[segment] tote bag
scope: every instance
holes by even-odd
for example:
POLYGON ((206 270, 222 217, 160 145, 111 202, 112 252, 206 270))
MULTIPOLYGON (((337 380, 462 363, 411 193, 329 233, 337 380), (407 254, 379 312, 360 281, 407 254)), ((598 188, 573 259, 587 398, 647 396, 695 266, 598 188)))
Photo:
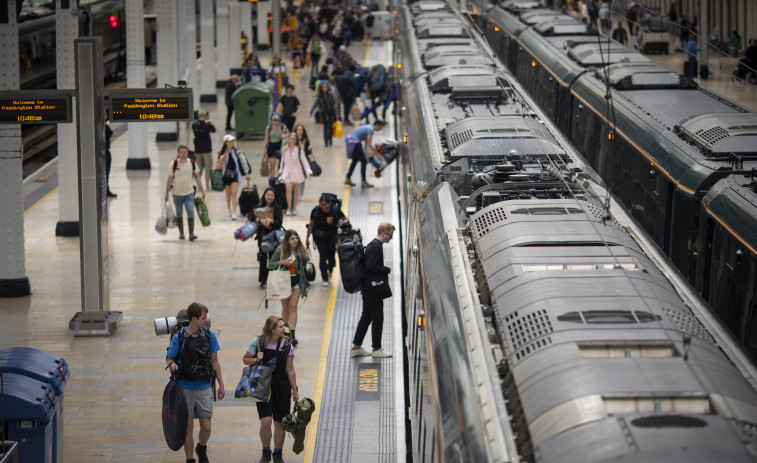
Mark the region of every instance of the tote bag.
POLYGON ((276 299, 280 300, 289 298, 291 295, 291 282, 289 270, 274 270, 269 273, 267 284, 267 299, 276 299))
POLYGON ((256 402, 269 402, 271 393, 271 385, 273 369, 266 365, 256 365, 254 366, 246 366, 243 370, 241 377, 235 391, 235 398, 250 398, 256 402))
POLYGON ((213 169, 209 171, 211 182, 211 189, 214 191, 223 191, 224 189, 223 178, 221 169, 213 169))

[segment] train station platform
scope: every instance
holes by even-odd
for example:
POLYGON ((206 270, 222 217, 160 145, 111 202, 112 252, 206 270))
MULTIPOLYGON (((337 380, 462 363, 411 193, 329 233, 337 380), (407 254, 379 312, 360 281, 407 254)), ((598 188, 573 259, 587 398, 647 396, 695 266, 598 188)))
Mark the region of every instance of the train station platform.
MULTIPOLYGON (((151 171, 125 170, 128 148, 125 125, 113 124, 111 188, 119 197, 108 200, 109 234, 110 310, 123 312, 123 320, 111 337, 74 337, 68 326, 71 317, 80 310, 79 239, 54 236, 59 206, 54 163, 24 182, 26 266, 32 289, 31 296, 1 300, 0 348, 19 346, 33 347, 66 359, 73 373, 65 391, 63 463, 110 462, 185 462, 184 451, 171 452, 164 441, 161 419, 162 394, 169 377, 164 368, 169 337, 154 335, 153 319, 174 315, 196 300, 208 306, 212 330, 218 334, 222 371, 227 397, 215 403, 208 454, 212 463, 257 461, 260 457, 259 423, 255 405, 232 397, 243 367, 242 358, 251 340, 260 334, 266 316, 281 314, 280 303, 272 300, 266 308, 265 290, 258 286, 257 242, 235 242, 232 233, 245 222, 227 217, 223 192, 209 192, 206 199, 212 222, 209 227, 197 227, 198 241, 179 240, 175 228, 160 236, 153 228, 161 212, 169 162, 174 159, 179 142, 192 147, 192 134, 183 123, 178 142, 155 142, 156 129, 148 128, 151 171)), ((300 396, 314 398, 317 409, 308 430, 305 452, 293 455, 291 435, 287 435, 283 456, 286 462, 393 462, 405 460, 401 317, 400 236, 384 246, 385 263, 393 268, 391 280, 394 297, 385 301, 384 347, 395 355, 387 359, 350 358, 351 340, 361 312, 360 294, 346 294, 336 272, 327 288, 314 281, 308 298, 300 303, 295 364, 300 396)), ((308 181, 296 217, 284 216, 284 227, 296 229, 304 239, 310 213, 322 192, 337 193, 344 201, 343 209, 354 225, 362 230, 364 245, 374 238, 379 223, 387 220, 397 225, 398 213, 395 174, 369 179, 376 188, 346 187, 342 184, 348 167, 343 140, 335 138, 333 147, 324 147, 321 128, 308 113, 315 97, 308 87, 309 71, 301 71, 295 79, 289 62, 289 73, 303 108, 296 122, 305 124, 324 174, 308 181)), ((347 50, 363 65, 392 62, 390 41, 354 42, 347 50)), ((263 150, 262 141, 242 139, 237 144, 251 162, 253 181, 262 193, 268 182, 258 170, 263 150)), ((223 88, 218 91, 218 103, 196 105, 196 109, 209 111, 218 130, 213 137, 213 150, 221 148, 225 115, 223 88)), ((393 121, 374 139, 395 138, 393 121)), ((270 53, 260 53, 261 63, 270 62, 270 53)), ((370 350, 370 332, 363 345, 370 350)), ((312 259, 317 264, 317 251, 311 251, 312 259)), ((345 126, 345 136, 354 127, 345 126)))

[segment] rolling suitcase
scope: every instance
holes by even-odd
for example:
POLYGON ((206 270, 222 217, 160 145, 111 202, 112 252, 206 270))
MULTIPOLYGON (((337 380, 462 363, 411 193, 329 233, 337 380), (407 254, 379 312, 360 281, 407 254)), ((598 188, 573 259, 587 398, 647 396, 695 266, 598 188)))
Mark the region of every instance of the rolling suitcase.
POLYGON ((253 185, 250 189, 250 184, 248 180, 246 187, 242 189, 239 198, 239 203, 240 213, 245 216, 248 216, 259 202, 259 196, 256 185, 253 185))

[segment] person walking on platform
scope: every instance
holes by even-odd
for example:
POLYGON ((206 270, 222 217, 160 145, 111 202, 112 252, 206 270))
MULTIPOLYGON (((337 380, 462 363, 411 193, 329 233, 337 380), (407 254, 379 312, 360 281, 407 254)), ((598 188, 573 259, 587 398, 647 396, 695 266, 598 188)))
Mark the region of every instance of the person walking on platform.
POLYGON ((311 77, 315 77, 319 69, 319 66, 321 55, 323 52, 323 42, 322 42, 319 34, 315 33, 309 43, 307 48, 307 52, 311 57, 311 77))
POLYGON ((296 231, 289 229, 285 234, 283 241, 271 257, 268 264, 268 270, 289 270, 292 288, 290 297, 281 300, 282 308, 282 317, 287 323, 291 332, 291 337, 293 345, 297 346, 298 342, 295 335, 298 313, 298 304, 300 297, 307 297, 308 285, 305 275, 306 267, 308 267, 308 272, 312 270, 310 258, 296 231))
POLYGON ((353 340, 353 346, 350 355, 354 357, 371 355, 375 358, 381 358, 392 357, 391 353, 384 351, 381 341, 384 317, 383 308, 383 300, 392 296, 388 277, 392 268, 384 266, 382 245, 388 243, 393 237, 395 226, 387 222, 382 222, 378 228, 378 236, 367 245, 365 249, 363 282, 361 290, 363 303, 363 310, 353 340), (371 331, 373 351, 369 352, 362 348, 362 344, 370 324, 371 331))
POLYGON ((318 93, 315 101, 310 111, 311 116, 316 110, 320 111, 321 116, 321 120, 323 124, 323 131, 324 147, 333 146, 332 136, 333 138, 333 125, 336 120, 337 112, 337 105, 335 97, 331 91, 331 87, 327 81, 321 81, 318 93))
POLYGON ((372 137, 374 133, 381 130, 385 124, 383 120, 375 120, 372 125, 368 124, 359 126, 350 133, 346 140, 348 153, 351 154, 352 161, 348 170, 344 184, 351 186, 355 186, 351 178, 358 161, 361 165, 360 170, 362 180, 361 185, 364 188, 370 188, 374 186, 366 181, 366 169, 368 160, 365 154, 367 150, 371 154, 371 158, 377 153, 372 141, 372 137), (363 142, 365 142, 365 147, 363 147, 363 142))
POLYGON ((281 118, 283 123, 289 131, 293 130, 297 116, 298 116, 301 109, 301 105, 299 99, 294 94, 295 87, 291 84, 287 84, 286 89, 286 94, 280 98, 277 111, 282 114, 281 118))
MULTIPOLYGON (((310 140, 306 128, 301 124, 297 124, 294 128, 294 132, 295 132, 299 140, 301 146, 310 164, 314 160, 312 144, 310 140)), ((300 182, 300 198, 304 197, 305 187, 306 182, 300 182)), ((307 172, 305 171, 303 165, 303 175, 306 176, 307 172)), ((312 170, 312 163, 311 168, 312 170)))
POLYGON ((278 113, 271 116, 271 122, 267 127, 265 132, 264 139, 265 152, 269 163, 269 172, 271 177, 278 177, 279 173, 279 166, 281 159, 282 139, 288 139, 289 131, 281 122, 281 117, 278 113))
POLYGON ((288 81, 286 73, 286 66, 280 54, 276 53, 274 56, 267 71, 267 78, 273 81, 273 107, 277 109, 281 93, 285 88, 288 81))
POLYGON ((225 196, 227 208, 227 215, 233 220, 238 219, 236 214, 238 199, 237 193, 240 180, 243 175, 246 180, 250 180, 251 169, 244 154, 234 146, 235 137, 230 134, 226 134, 223 139, 224 145, 218 155, 218 159, 216 162, 216 168, 221 169, 223 178, 225 196))
POLYGON ((213 165, 212 156, 212 143, 210 134, 216 132, 215 126, 211 123, 209 113, 202 111, 198 111, 198 120, 193 123, 192 128, 194 135, 194 146, 197 159, 198 170, 198 174, 202 176, 203 170, 205 175, 205 190, 210 192, 210 177, 209 172, 213 165))
POLYGON ((300 197, 300 184, 305 181, 311 179, 312 171, 304 150, 296 133, 292 132, 289 136, 287 145, 282 150, 281 154, 282 158, 281 175, 286 187, 286 197, 289 207, 287 214, 293 216, 297 214, 297 207, 300 197))
POLYGON ((269 402, 258 402, 256 406, 260 422, 259 434, 262 446, 262 456, 259 462, 264 463, 272 462, 283 463, 283 447, 285 439, 285 432, 281 426, 282 419, 291 412, 291 399, 297 402, 299 397, 294 360, 294 352, 291 342, 284 336, 285 322, 283 318, 275 316, 268 316, 262 330, 262 335, 253 339, 243 357, 243 364, 248 365, 269 364, 274 358, 276 367, 273 372, 271 384, 271 398, 269 402), (273 452, 270 448, 272 436, 274 444, 273 452), (273 423, 273 433, 270 431, 273 423))
POLYGON ((188 159, 188 147, 184 145, 179 145, 177 158, 170 163, 168 169, 168 175, 164 199, 167 203, 172 190, 174 203, 176 211, 176 219, 179 232, 179 239, 185 239, 183 223, 183 209, 185 209, 187 214, 187 219, 190 241, 195 241, 198 237, 194 235, 194 206, 195 192, 192 183, 193 177, 197 185, 203 198, 205 198, 205 193, 199 173, 194 160, 188 159))
POLYGON ((220 347, 215 334, 206 327, 208 311, 207 307, 197 302, 192 302, 186 312, 191 323, 173 336, 166 355, 166 362, 171 373, 178 373, 180 384, 186 398, 188 413, 187 433, 184 447, 187 463, 195 463, 193 452, 193 431, 194 419, 199 419, 200 429, 198 443, 194 450, 197 454, 199 463, 208 463, 207 446, 211 433, 211 422, 214 398, 212 384, 218 380, 218 401, 226 397, 220 362, 217 353, 220 347))
MULTIPOLYGON (((354 75, 356 70, 355 65, 350 65, 349 68, 336 77, 335 84, 340 95, 343 106, 343 111, 344 115, 343 122, 344 125, 353 125, 349 118, 350 113, 352 106, 355 102, 356 80, 354 75)), ((359 121, 355 121, 355 123, 359 123, 359 121)))
POLYGON ((105 145, 106 167, 106 185, 107 189, 106 193, 107 197, 117 198, 117 194, 112 192, 109 187, 109 179, 111 168, 112 161, 112 157, 110 149, 111 145, 111 138, 113 137, 114 133, 110 126, 109 120, 106 120, 104 125, 105 137, 105 145))
POLYGON ((225 129, 227 131, 231 131, 235 130, 231 127, 231 120, 234 110, 234 106, 232 96, 238 87, 239 82, 240 78, 236 75, 231 75, 227 84, 225 88, 225 102, 227 109, 227 113, 225 129))
POLYGON ((319 200, 319 205, 312 210, 304 247, 308 248, 311 234, 313 235, 315 244, 319 252, 320 257, 319 268, 322 278, 322 286, 329 286, 328 282, 331 274, 336 264, 335 258, 337 234, 338 228, 350 222, 348 218, 343 214, 341 210, 334 208, 328 196, 322 195, 319 200))
POLYGON ((255 214, 254 210, 250 219, 255 221, 258 227, 258 244, 259 278, 260 287, 266 288, 269 271, 267 265, 274 252, 263 252, 260 247, 261 240, 259 239, 262 235, 281 228, 283 223, 283 213, 274 189, 270 187, 263 192, 259 206, 255 209, 263 210, 266 214, 255 214), (265 215, 265 217, 258 217, 258 215, 265 215))

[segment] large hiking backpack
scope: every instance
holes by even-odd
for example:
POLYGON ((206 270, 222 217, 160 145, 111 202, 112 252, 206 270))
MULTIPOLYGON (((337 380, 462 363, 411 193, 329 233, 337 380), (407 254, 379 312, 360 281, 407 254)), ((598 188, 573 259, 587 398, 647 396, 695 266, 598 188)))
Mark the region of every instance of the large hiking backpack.
POLYGON ((362 237, 359 229, 347 228, 343 228, 337 239, 337 252, 339 257, 341 278, 345 291, 351 294, 356 293, 361 290, 364 271, 364 248, 362 244, 362 237))
POLYGON ((377 64, 372 68, 371 87, 371 91, 378 91, 383 89, 385 85, 386 79, 386 71, 385 67, 381 64, 377 64))
POLYGON ((211 339, 210 332, 207 328, 203 328, 199 336, 192 336, 184 329, 178 332, 179 349, 178 358, 180 378, 187 380, 195 380, 212 379, 214 376, 214 371, 211 360, 211 339))

